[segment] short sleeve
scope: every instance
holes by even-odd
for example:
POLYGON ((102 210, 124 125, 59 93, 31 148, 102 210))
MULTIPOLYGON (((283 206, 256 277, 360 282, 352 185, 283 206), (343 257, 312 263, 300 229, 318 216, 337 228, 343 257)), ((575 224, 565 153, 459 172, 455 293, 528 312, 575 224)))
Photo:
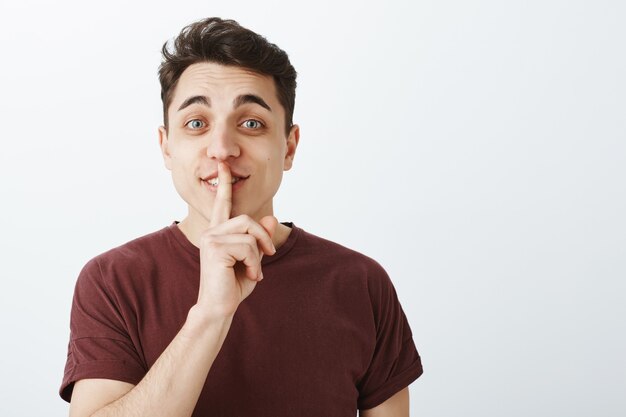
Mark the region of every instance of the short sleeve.
POLYGON ((368 278, 368 287, 376 330, 376 346, 369 367, 357 386, 359 390, 358 407, 361 410, 373 408, 382 403, 407 386, 421 375, 423 371, 420 357, 415 346, 409 324, 400 304, 395 290, 387 274, 378 264, 368 278))
POLYGON ((147 371, 128 333, 123 314, 117 301, 117 297, 107 287, 98 261, 96 257, 85 265, 78 277, 73 298, 70 321, 70 337, 66 365, 60 392, 60 396, 66 401, 70 402, 74 383, 79 380, 89 378, 98 378, 111 379, 136 384, 141 380, 147 371))

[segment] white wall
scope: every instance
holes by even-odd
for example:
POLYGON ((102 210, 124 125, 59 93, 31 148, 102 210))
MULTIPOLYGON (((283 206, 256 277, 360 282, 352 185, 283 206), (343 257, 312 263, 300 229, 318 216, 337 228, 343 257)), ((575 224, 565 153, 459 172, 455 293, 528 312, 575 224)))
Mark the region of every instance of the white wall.
POLYGON ((69 311, 74 282, 82 265, 96 254, 183 217, 185 208, 163 167, 155 136, 162 114, 156 75, 160 46, 186 24, 209 15, 232 17, 286 49, 300 75, 295 118, 303 132, 294 170, 288 173, 277 199, 278 217, 364 252, 382 262, 394 280, 423 358, 425 374, 411 386, 411 409, 414 416, 626 416, 626 155, 625 8, 623 1, 514 0, 510 1, 310 2, 305 5, 290 1, 68 2, 55 2, 9 1, 0 4, 0 130, 0 178, 2 202, 0 321, 1 345, 0 416, 66 416, 67 406, 57 396, 67 348, 69 311))

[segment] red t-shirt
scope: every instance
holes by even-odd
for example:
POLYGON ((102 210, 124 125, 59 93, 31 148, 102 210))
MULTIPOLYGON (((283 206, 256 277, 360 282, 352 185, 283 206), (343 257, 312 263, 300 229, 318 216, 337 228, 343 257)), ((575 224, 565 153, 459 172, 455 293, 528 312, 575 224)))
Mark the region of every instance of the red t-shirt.
MULTIPOLYGON (((265 256, 262 261, 264 277, 249 297, 240 304, 223 345, 211 368, 193 416, 355 416, 357 409, 374 408, 419 377, 423 371, 409 326, 389 277, 380 265, 368 257, 291 225, 293 231, 274 256, 265 256)), ((199 251, 174 224, 99 255, 86 264, 77 280, 71 314, 71 330, 67 361, 60 396, 70 401, 74 382, 85 378, 105 378, 137 384, 180 330, 197 298, 200 272, 199 251)))

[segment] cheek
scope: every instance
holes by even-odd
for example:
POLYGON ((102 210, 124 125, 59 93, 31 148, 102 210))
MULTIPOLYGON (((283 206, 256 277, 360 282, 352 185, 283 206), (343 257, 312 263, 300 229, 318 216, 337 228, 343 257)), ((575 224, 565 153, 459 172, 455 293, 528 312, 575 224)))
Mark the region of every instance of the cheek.
POLYGON ((279 185, 282 179, 283 171, 283 162, 280 155, 272 155, 266 159, 266 171, 265 175, 269 183, 271 183, 273 188, 278 188, 279 185))
POLYGON ((202 150, 200 149, 188 146, 178 146, 171 154, 171 159, 172 169, 182 176, 184 174, 188 175, 194 173, 194 167, 198 165, 198 161, 202 154, 202 150))
POLYGON ((175 187, 179 193, 185 193, 186 191, 194 188, 198 177, 193 167, 194 167, 193 161, 188 158, 187 155, 173 154, 171 160, 171 173, 173 182, 175 187))
POLYGON ((273 154, 275 155, 268 156, 266 159, 266 163, 267 171, 273 175, 274 175, 278 172, 282 172, 282 168, 283 162, 280 154, 273 154))

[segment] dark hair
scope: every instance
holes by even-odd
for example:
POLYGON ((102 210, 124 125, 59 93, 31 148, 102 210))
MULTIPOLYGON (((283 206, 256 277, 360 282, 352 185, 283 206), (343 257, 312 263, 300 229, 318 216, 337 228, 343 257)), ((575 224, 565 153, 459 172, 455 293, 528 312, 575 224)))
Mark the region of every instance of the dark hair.
POLYGON ((278 99, 285 111, 286 134, 288 134, 293 124, 293 114, 295 102, 296 78, 297 74, 286 53, 274 44, 270 43, 262 36, 239 25, 236 21, 210 17, 185 26, 173 42, 173 50, 169 50, 167 41, 162 48, 163 60, 158 70, 161 87, 161 98, 163 103, 164 125, 168 129, 168 108, 171 103, 178 80, 186 68, 193 64, 203 62, 214 62, 222 65, 242 67, 255 72, 273 77, 277 92, 278 99))

